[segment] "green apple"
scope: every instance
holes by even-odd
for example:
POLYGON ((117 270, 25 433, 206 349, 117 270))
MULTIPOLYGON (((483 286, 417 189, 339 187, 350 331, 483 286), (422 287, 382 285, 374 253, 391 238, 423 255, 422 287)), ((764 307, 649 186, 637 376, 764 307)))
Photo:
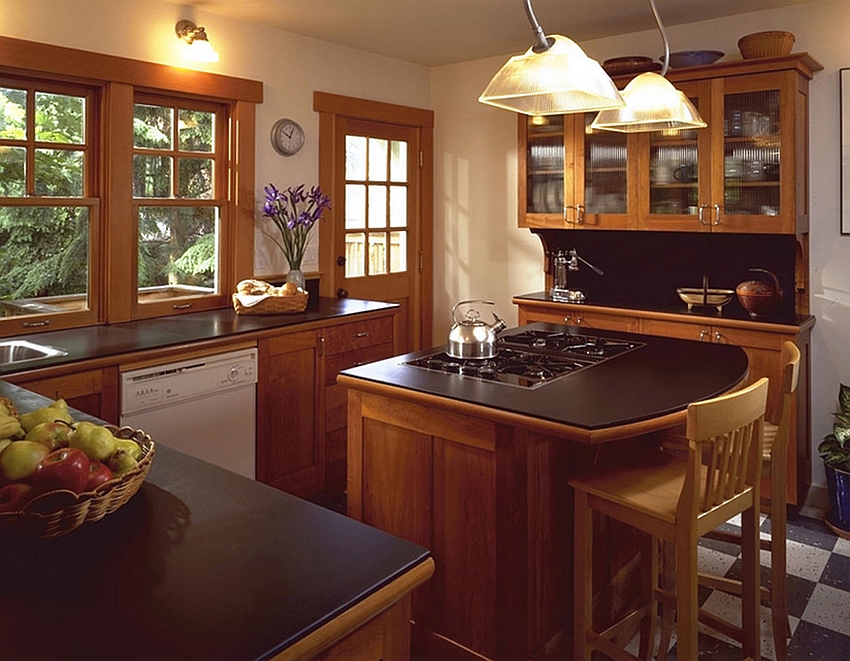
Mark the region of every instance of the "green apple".
POLYGON ((60 420, 55 420, 40 423, 31 429, 25 436, 25 440, 39 442, 45 445, 52 451, 69 445, 70 436, 73 430, 72 426, 60 420))
POLYGON ((138 443, 132 440, 116 438, 116 452, 120 450, 126 451, 135 461, 139 461, 142 456, 142 448, 138 443))
POLYGON ((114 476, 118 477, 135 468, 138 462, 124 449, 118 449, 107 459, 106 464, 111 470, 114 476))
POLYGON ((69 439, 70 447, 81 449, 91 461, 103 461, 115 452, 116 444, 116 439, 106 427, 87 421, 81 421, 76 423, 69 439))
POLYGON ((69 413, 66 406, 59 405, 57 401, 50 405, 22 414, 20 418, 20 423, 23 428, 24 432, 28 433, 32 429, 40 423, 57 420, 62 420, 70 424, 74 421, 69 413))
POLYGON ((43 444, 31 441, 22 440, 9 443, 0 454, 0 473, 6 480, 11 482, 27 479, 32 475, 36 467, 49 453, 48 448, 43 444))

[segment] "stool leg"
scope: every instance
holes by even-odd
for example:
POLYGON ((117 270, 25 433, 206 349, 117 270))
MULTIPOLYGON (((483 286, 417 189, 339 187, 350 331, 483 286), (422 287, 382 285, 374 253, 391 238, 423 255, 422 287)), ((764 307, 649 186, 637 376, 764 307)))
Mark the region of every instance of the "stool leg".
POLYGON ((787 526, 787 512, 784 500, 774 500, 771 504, 771 604, 773 635, 776 661, 787 661, 787 639, 790 635, 790 627, 788 617, 788 603, 786 578, 787 560, 786 540, 787 526))
POLYGON ((644 597, 649 605, 649 610, 648 614, 641 623, 640 636, 639 657, 644 661, 650 661, 654 647, 655 635, 658 626, 657 605, 655 601, 655 590, 658 583, 659 561, 659 542, 657 538, 650 536, 643 549, 643 556, 648 558, 648 567, 644 567, 642 577, 644 597))
MULTIPOLYGON (((657 540, 661 548, 660 587, 663 592, 675 595, 675 548, 673 544, 664 540, 657 540)), ((670 645, 675 618, 675 609, 665 602, 661 602, 661 632, 657 657, 658 661, 666 661, 670 645)))
POLYGON ((588 504, 587 494, 579 490, 574 490, 574 600, 573 661, 591 661, 591 648, 587 643, 587 633, 592 627, 592 579, 593 513, 588 504))
POLYGON ((675 552, 676 556, 676 567, 677 643, 677 661, 698 661, 698 587, 697 540, 695 531, 687 530, 682 530, 677 535, 675 552))
POLYGON ((761 640, 760 631, 760 606, 759 535, 758 531, 759 523, 759 517, 758 502, 755 505, 742 513, 742 627, 744 656, 750 658, 754 661, 760 661, 761 655, 760 644, 761 640))

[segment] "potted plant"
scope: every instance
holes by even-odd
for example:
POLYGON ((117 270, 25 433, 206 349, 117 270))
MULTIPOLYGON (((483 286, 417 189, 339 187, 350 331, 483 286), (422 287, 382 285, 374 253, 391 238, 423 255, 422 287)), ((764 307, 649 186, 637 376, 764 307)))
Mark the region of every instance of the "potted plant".
POLYGON ((850 537, 850 386, 841 383, 838 398, 840 410, 835 416, 833 432, 825 437, 818 447, 818 452, 824 462, 830 501, 830 512, 826 522, 831 529, 843 537, 850 537))

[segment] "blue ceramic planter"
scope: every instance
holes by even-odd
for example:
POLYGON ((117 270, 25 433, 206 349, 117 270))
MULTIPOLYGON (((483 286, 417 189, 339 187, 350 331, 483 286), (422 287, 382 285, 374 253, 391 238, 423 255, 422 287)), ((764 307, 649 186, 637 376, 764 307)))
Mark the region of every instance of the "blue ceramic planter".
POLYGON ((850 534, 850 473, 833 468, 825 464, 825 469, 830 502, 829 522, 834 526, 850 534))

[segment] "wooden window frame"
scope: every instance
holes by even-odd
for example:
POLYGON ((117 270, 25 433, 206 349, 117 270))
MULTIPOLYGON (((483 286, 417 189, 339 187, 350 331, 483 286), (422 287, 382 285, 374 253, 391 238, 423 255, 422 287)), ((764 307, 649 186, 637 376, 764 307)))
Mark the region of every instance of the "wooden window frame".
POLYGON ((98 192, 99 230, 92 233, 92 276, 95 280, 90 305, 97 310, 87 319, 72 320, 66 315, 44 315, 8 318, 0 321, 0 336, 81 326, 129 321, 138 318, 230 306, 225 292, 234 291, 236 282, 253 274, 253 247, 255 204, 255 106, 263 100, 263 86, 261 82, 0 36, 0 74, 60 83, 73 83, 101 90, 97 100, 97 134, 93 137, 94 157, 99 165, 94 188, 98 192), (222 225, 221 293, 182 311, 171 306, 141 310, 136 302, 135 258, 128 260, 128 247, 137 245, 132 190, 132 165, 134 100, 137 92, 216 103, 226 107, 226 126, 222 127, 226 141, 225 172, 221 173, 227 203, 221 215, 228 220, 222 225), (24 326, 33 322, 47 322, 39 326, 24 326))

